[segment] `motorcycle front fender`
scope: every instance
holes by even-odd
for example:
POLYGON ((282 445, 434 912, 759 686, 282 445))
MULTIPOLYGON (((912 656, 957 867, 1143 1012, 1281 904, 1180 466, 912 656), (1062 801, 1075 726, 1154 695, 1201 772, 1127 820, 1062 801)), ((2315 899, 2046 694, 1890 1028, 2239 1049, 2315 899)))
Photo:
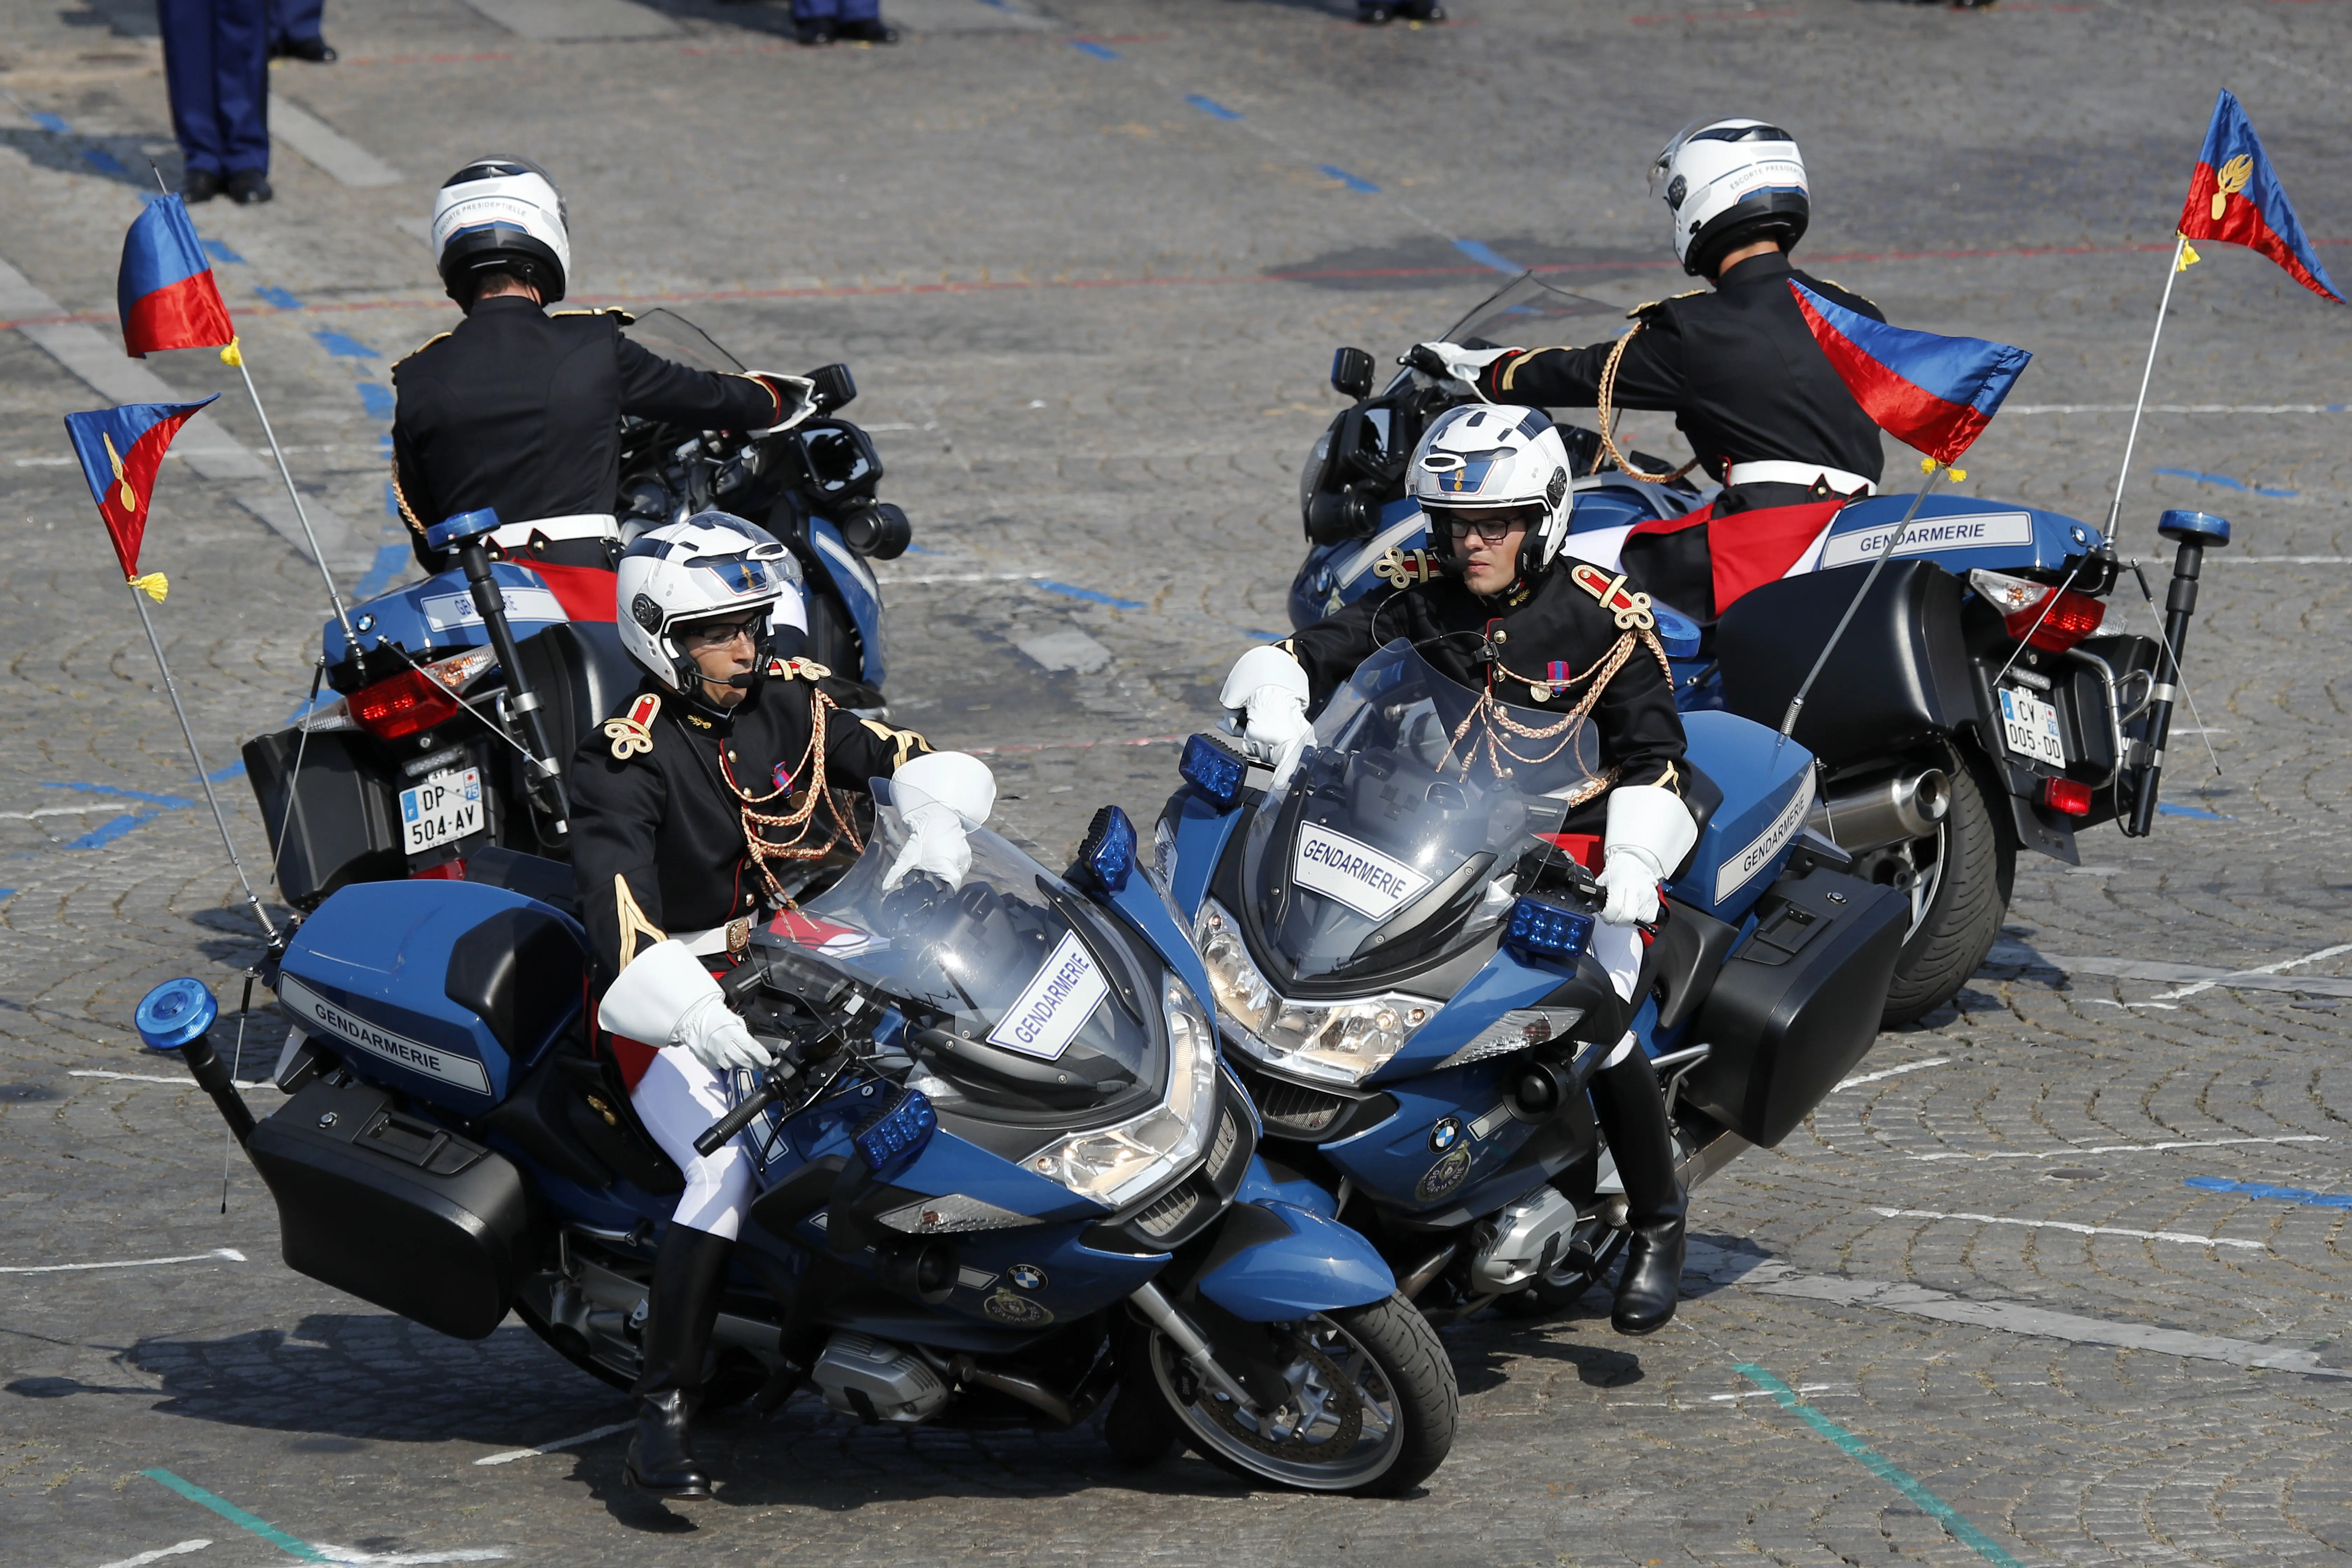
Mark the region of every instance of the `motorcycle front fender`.
POLYGON ((1237 1204, 1223 1221, 1224 1227, 1195 1283, 1200 1293, 1236 1318, 1250 1321, 1285 1321, 1318 1312, 1366 1305, 1387 1299, 1397 1289, 1391 1270, 1367 1239, 1342 1225, 1285 1201, 1237 1204))

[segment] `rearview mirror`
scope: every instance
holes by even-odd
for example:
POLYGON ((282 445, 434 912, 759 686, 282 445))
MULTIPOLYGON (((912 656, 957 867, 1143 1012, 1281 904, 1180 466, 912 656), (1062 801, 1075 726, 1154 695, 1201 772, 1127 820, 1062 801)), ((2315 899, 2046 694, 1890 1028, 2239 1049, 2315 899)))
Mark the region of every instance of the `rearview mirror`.
POLYGON ((1335 351, 1330 372, 1330 384, 1335 390, 1354 400, 1361 400, 1370 395, 1375 366, 1373 355, 1359 348, 1343 346, 1335 351))

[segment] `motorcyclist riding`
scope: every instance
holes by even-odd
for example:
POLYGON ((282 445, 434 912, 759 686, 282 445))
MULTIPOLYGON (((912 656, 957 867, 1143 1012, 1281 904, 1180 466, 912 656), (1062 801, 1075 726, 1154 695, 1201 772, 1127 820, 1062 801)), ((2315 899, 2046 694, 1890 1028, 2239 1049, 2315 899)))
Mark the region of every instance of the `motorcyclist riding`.
POLYGON ((707 428, 765 433, 805 416, 807 382, 793 376, 700 372, 655 356, 623 335, 630 318, 617 310, 547 311, 564 296, 572 261, 564 202, 543 169, 521 158, 485 157, 461 167, 436 193, 431 232, 440 277, 466 317, 453 331, 437 335, 394 366, 394 492, 420 563, 438 571, 448 563, 424 543, 425 523, 467 510, 492 509, 503 523, 490 537, 494 554, 562 566, 611 569, 625 542, 611 510, 618 480, 620 418, 626 415, 707 428))
MULTIPOLYGON (((1676 135, 1654 160, 1650 184, 1672 214, 1674 251, 1686 272, 1715 286, 1635 308, 1632 332, 1589 347, 1536 348, 1422 344, 1483 398, 1500 404, 1599 408, 1605 437, 1612 408, 1671 410, 1704 468, 1725 487, 1710 515, 1719 521, 1739 513, 1872 494, 1883 469, 1880 435, 1812 337, 1789 285, 1790 279, 1873 320, 1885 319, 1870 300, 1791 268, 1786 255, 1806 233, 1810 213, 1807 178, 1799 148, 1788 132, 1757 120, 1732 117, 1696 125, 1676 135)), ((1663 531, 1630 544, 1625 562, 1659 597, 1707 621, 1716 614, 1704 552, 1691 561, 1689 547, 1706 537, 1663 531)), ((1611 454, 1632 470, 1612 438, 1611 454)))
MULTIPOLYGON (((1593 716, 1606 789, 1568 809, 1565 829, 1601 827, 1605 856, 1598 876, 1607 900, 1592 947, 1622 997, 1631 998, 1643 958, 1639 926, 1659 916, 1659 886, 1694 846, 1697 829, 1685 802, 1685 736, 1647 596, 1629 590, 1624 577, 1562 555, 1570 484, 1568 451, 1543 411, 1474 405, 1452 408, 1433 422, 1412 460, 1412 491, 1430 519, 1433 550, 1392 551, 1378 568, 1386 584, 1332 617, 1242 656, 1227 677, 1220 700, 1246 715, 1245 734, 1277 747, 1276 783, 1286 778, 1313 735, 1308 718, 1378 647, 1403 637, 1438 670, 1465 686, 1517 703, 1557 703, 1564 714, 1593 716)), ((1620 1333, 1652 1333, 1673 1317, 1682 1264, 1685 1205, 1663 1098, 1654 1072, 1628 1031, 1591 1082, 1595 1110, 1622 1177, 1632 1234, 1612 1318, 1620 1333)))
POLYGON ((824 856, 837 836, 857 837, 835 794, 888 776, 910 840, 886 877, 886 888, 919 869, 957 884, 971 864, 966 834, 987 820, 996 792, 988 766, 964 752, 935 752, 919 735, 843 712, 817 687, 826 670, 800 657, 806 632, 796 564, 787 547, 757 526, 720 511, 652 529, 631 542, 616 566, 617 624, 625 649, 649 672, 625 707, 583 743, 570 768, 574 873, 604 997, 596 1016, 641 1122, 685 1175, 687 1187, 657 1248, 644 1336, 638 1423, 625 1471, 631 1485, 672 1497, 709 1497, 709 1480, 688 1438, 730 1256, 753 1187, 749 1158, 732 1142, 706 1158, 692 1144, 726 1110, 732 1069, 767 1066, 772 1057, 728 1006, 716 979, 747 951, 751 928, 787 904, 777 871, 824 856))

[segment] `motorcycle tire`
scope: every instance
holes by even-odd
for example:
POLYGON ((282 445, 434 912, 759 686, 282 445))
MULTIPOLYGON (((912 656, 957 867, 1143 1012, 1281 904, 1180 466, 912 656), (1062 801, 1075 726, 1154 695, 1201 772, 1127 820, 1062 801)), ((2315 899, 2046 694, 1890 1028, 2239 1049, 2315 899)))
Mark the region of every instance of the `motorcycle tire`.
MULTIPOLYGON (((1321 1374, 1351 1366, 1358 1399, 1383 1403, 1387 1432, 1366 1451, 1360 1442, 1361 1409, 1342 1407, 1339 1433, 1302 1448, 1286 1438, 1269 1438, 1224 1407, 1230 1403, 1202 1386, 1182 1354, 1155 1326, 1145 1331, 1143 1375, 1149 1376, 1190 1448, 1242 1479, 1307 1491, 1369 1497, 1394 1496, 1410 1489, 1436 1470, 1450 1452, 1458 1420, 1459 1393, 1453 1364, 1433 1326, 1410 1301, 1396 1294, 1366 1306, 1339 1310, 1280 1327, 1304 1332, 1308 1350, 1298 1360, 1321 1374), (1349 1451, 1327 1456, 1314 1452, 1343 1443, 1349 1451)), ((1328 1394, 1317 1404, 1319 1415, 1339 1405, 1328 1394)))
POLYGON ((1935 887, 1918 921, 1900 951, 1882 1016, 1882 1027, 1891 1028, 1914 1022, 1951 1000, 1980 965, 2002 926, 2012 891, 2017 847, 2003 800, 1972 760, 1955 751, 1950 762, 1951 802, 1941 828, 1942 842, 1935 887))

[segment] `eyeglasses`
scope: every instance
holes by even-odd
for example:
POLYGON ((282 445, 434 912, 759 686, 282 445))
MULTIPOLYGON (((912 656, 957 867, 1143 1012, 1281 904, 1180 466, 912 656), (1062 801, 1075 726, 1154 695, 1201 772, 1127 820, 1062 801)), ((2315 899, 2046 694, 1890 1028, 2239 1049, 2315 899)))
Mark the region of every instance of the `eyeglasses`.
POLYGON ((1448 536, 1454 542, 1463 542, 1474 532, 1483 542, 1491 544, 1504 542, 1514 531, 1522 531, 1528 525, 1521 519, 1487 519, 1475 520, 1454 517, 1444 519, 1444 526, 1448 536))
POLYGON ((678 628, 676 635, 682 645, 688 648, 714 648, 730 644, 739 638, 755 636, 760 623, 757 619, 751 621, 707 623, 678 628))

